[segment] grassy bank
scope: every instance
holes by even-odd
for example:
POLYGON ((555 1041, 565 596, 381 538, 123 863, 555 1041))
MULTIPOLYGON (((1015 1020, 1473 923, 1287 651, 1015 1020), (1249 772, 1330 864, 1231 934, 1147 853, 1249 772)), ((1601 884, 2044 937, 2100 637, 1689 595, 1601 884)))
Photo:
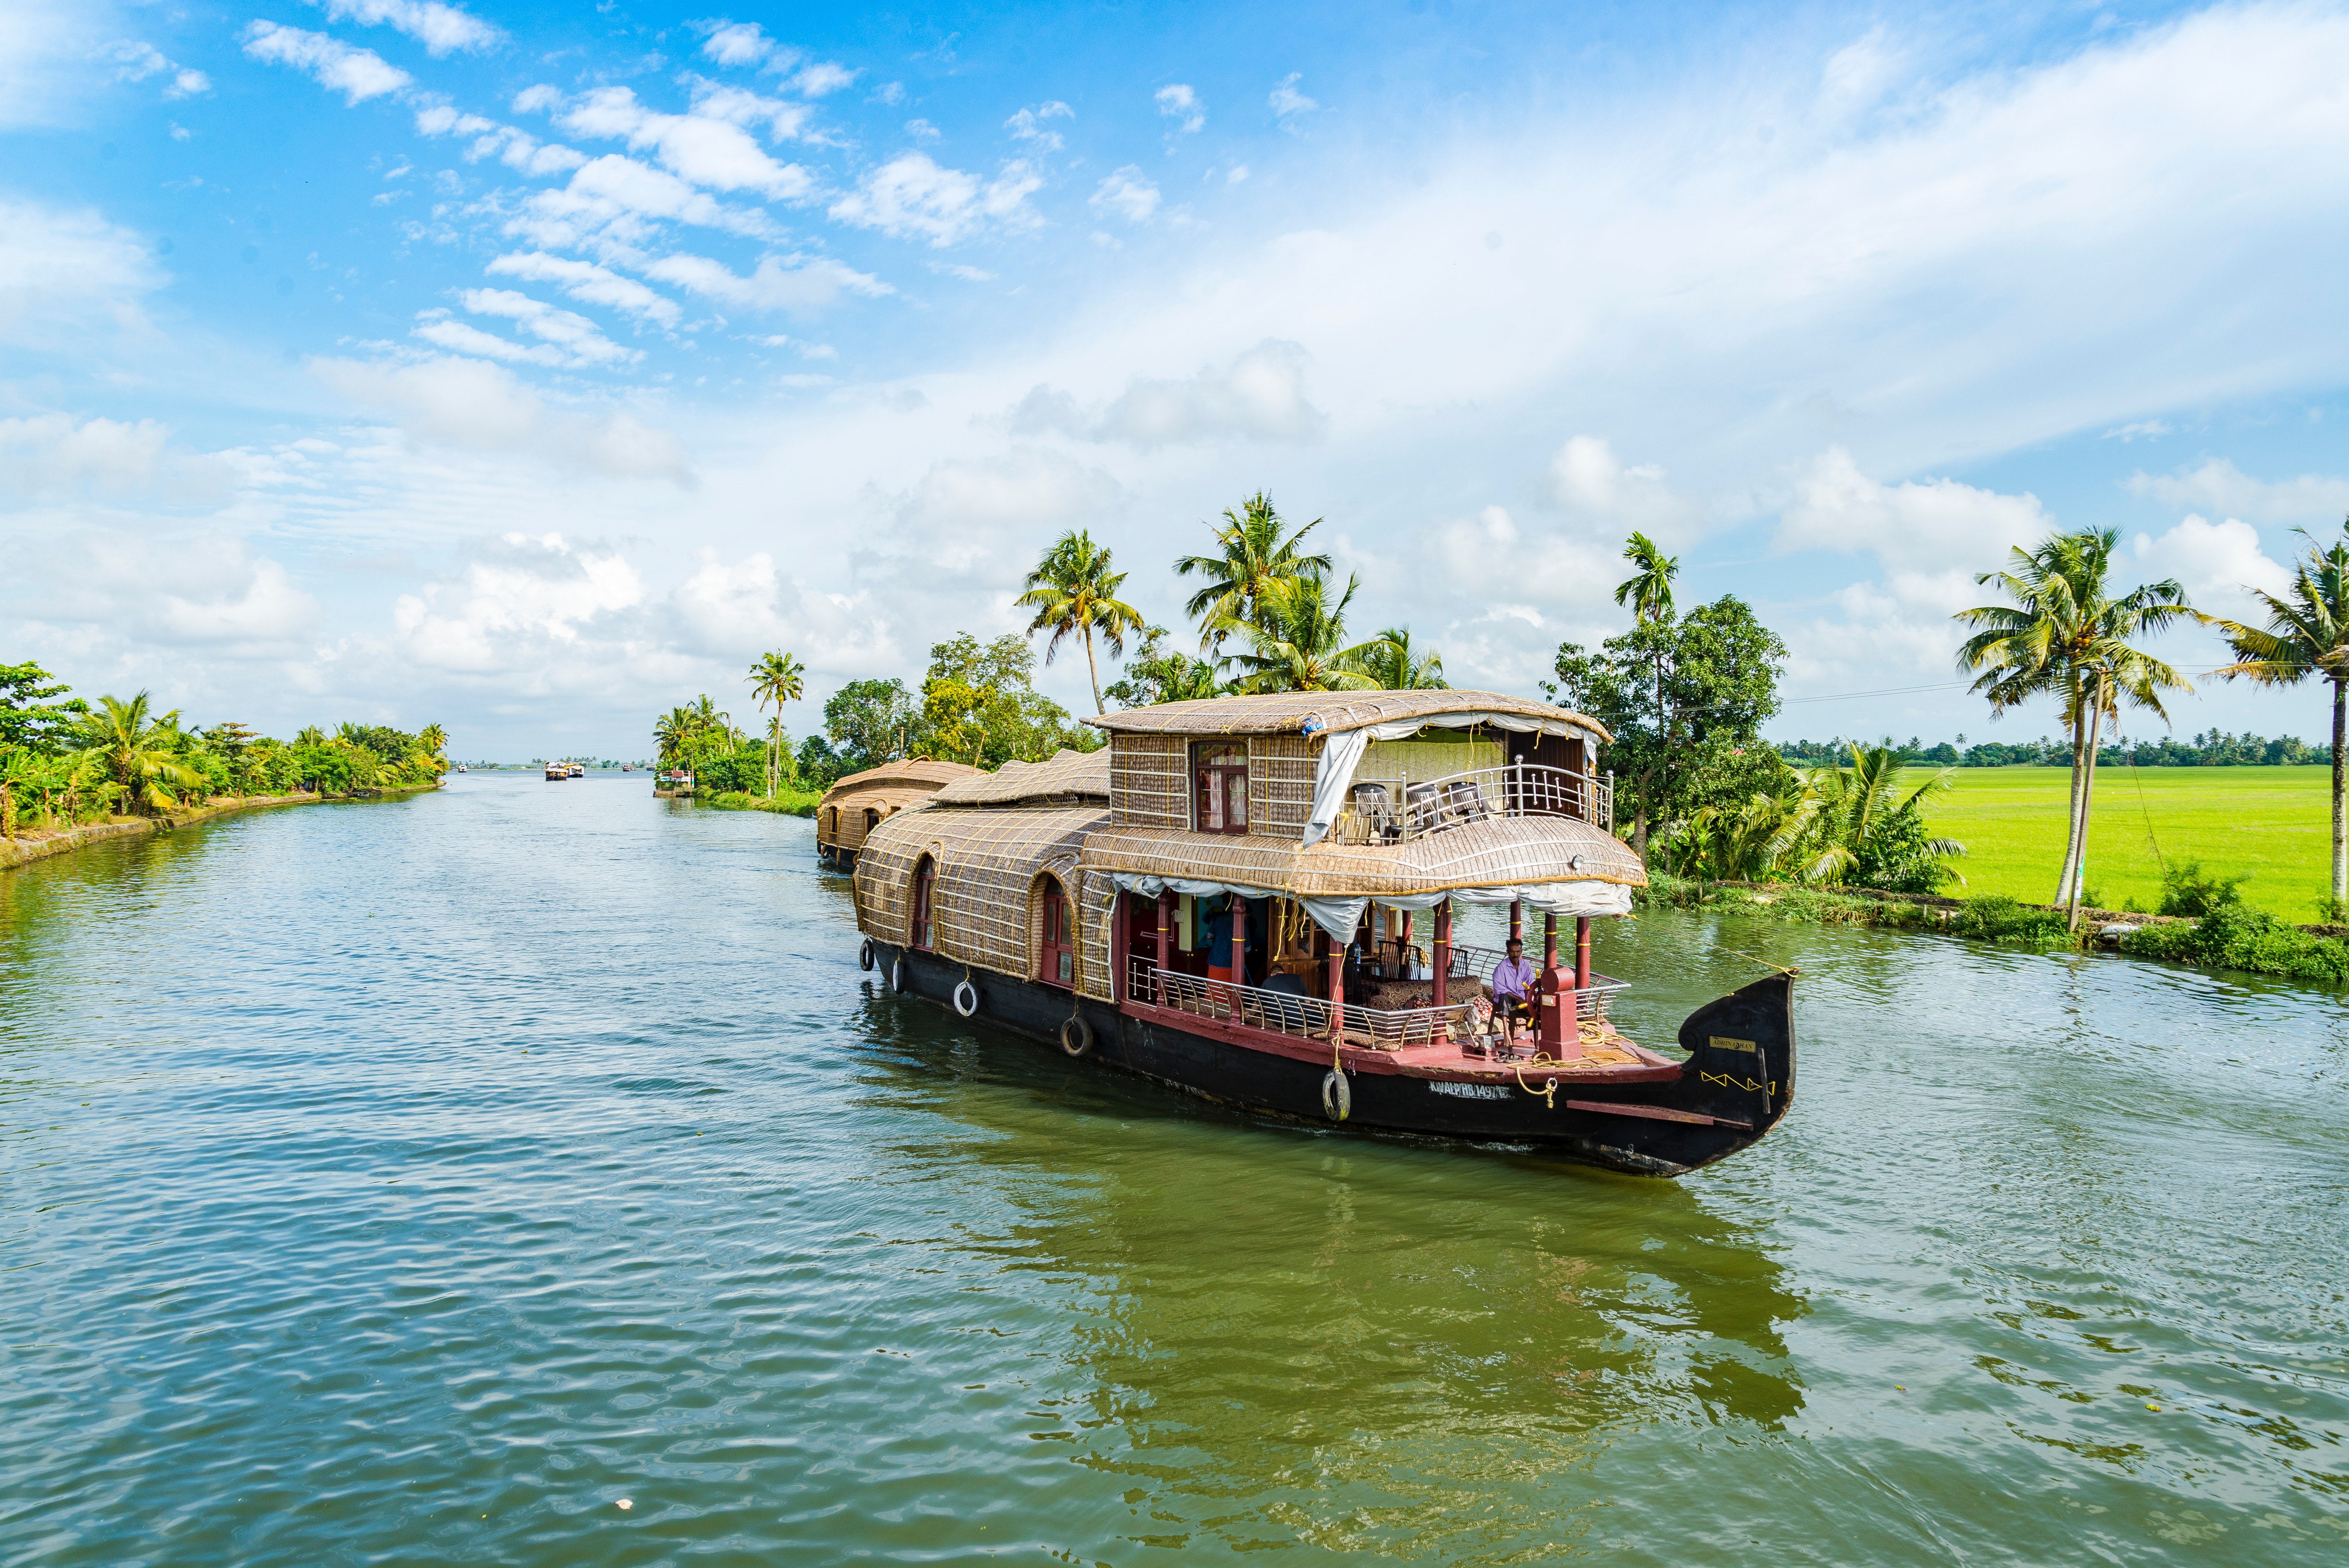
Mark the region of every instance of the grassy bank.
POLYGON ((813 817, 822 792, 784 789, 771 799, 742 791, 730 791, 694 797, 699 803, 719 809, 758 810, 804 817, 813 817))
MULTIPOLYGON (((2163 862, 2199 861, 2207 873, 2245 879, 2240 891, 2246 905, 2296 922, 2315 919, 2330 884, 2329 769, 2324 767, 2129 768, 2100 768, 2088 846, 2085 886, 2101 906, 2158 908, 2163 862)), ((2064 846, 2069 773, 2061 768, 1957 769, 1954 788, 1928 807, 1930 830, 1959 840, 1970 851, 1955 864, 1968 881, 1957 892, 2041 902, 2052 896, 2064 846)), ((1905 777, 1912 786, 1932 771, 1910 769, 1905 777)))
POLYGON ((2037 951, 2062 951, 2101 944, 2129 956, 2323 983, 2349 983, 2349 944, 2341 927, 2298 927, 2266 911, 2245 905, 2224 906, 2199 921, 2141 916, 2106 910, 2084 911, 2080 934, 2068 933, 2063 912, 1992 893, 1964 900, 1783 886, 1693 882, 1657 873, 1637 901, 1647 907, 1699 908, 1754 918, 1930 933, 2037 951), (2106 938, 2106 927, 2126 928, 2126 934, 2106 938))

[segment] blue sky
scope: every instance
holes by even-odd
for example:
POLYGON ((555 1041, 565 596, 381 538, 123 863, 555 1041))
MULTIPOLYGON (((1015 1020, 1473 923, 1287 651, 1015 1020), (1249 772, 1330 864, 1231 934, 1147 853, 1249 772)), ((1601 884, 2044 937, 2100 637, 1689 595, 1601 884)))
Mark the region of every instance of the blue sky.
MULTIPOLYGON (((1204 545, 1204 521, 1262 486, 1362 576, 1358 626, 1409 623, 1464 683, 1530 693, 1562 639, 1609 635, 1623 534, 1642 527, 1683 556, 1682 598, 1745 594, 1793 648, 1784 735, 2044 734, 2050 715, 1989 716, 1952 685, 1951 610, 1978 598, 1970 576, 2053 526, 2119 526, 2130 572, 2179 576, 2208 608, 2244 614, 2243 583, 2275 584, 2300 525, 2330 532, 2349 511, 2342 231, 2349 225, 2349 15, 2334 5, 1880 10, 1443 5, 845 10, 301 0, 239 6, 17 2, 0 20, 0 657, 36 657, 90 691, 150 686, 169 704, 283 729, 325 716, 448 724, 461 755, 642 754, 650 714, 705 688, 747 715, 740 672, 767 647, 798 652, 820 696, 847 678, 917 674, 933 640, 1016 628, 1017 578, 1054 534, 1081 525, 1113 546, 1135 602, 1174 623, 1173 556, 1204 545)), ((2178 726, 2320 732, 2321 697, 2215 686, 2178 706, 2178 726)), ((2180 634, 2166 650, 2195 669, 2219 662, 2208 634, 2180 634)), ((1062 658, 1047 685, 1081 711, 1082 664, 1062 658)))

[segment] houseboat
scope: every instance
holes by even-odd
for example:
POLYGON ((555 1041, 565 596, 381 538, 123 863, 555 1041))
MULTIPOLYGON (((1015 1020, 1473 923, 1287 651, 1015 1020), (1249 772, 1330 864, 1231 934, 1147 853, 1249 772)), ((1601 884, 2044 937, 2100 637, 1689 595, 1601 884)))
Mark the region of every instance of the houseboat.
POLYGON ((568 777, 572 779, 581 779, 585 777, 586 770, 584 765, 576 762, 573 762, 568 765, 568 777))
POLYGON ((1624 985, 1589 969, 1591 921, 1628 915, 1645 868, 1612 831, 1611 784, 1594 767, 1606 730, 1584 715, 1493 693, 1446 690, 1238 696, 1165 705, 1088 719, 1109 734, 1106 748, 963 779, 869 826, 854 864, 862 965, 895 990, 1059 1046, 1062 1051, 1246 1109, 1358 1129, 1544 1146, 1571 1158, 1638 1174, 1676 1176, 1748 1147, 1784 1119, 1795 1087, 1790 970, 1703 1006, 1681 1025, 1674 1057, 1627 1038, 1609 1015, 1624 985), (1495 1032, 1486 978, 1503 955, 1454 940, 1455 906, 1507 905, 1513 934, 1539 914, 1529 1038, 1495 1032))
POLYGON ((874 827, 891 815, 931 799, 938 790, 961 780, 984 776, 981 769, 955 762, 927 759, 901 759, 839 779, 818 802, 816 838, 818 858, 824 863, 843 871, 853 870, 857 853, 874 827))
POLYGON ((657 774, 655 778, 655 798, 691 797, 694 789, 694 776, 688 770, 673 768, 657 774))
POLYGON ((567 765, 561 761, 548 761, 544 767, 543 775, 546 781, 562 781, 567 779, 570 776, 567 765))

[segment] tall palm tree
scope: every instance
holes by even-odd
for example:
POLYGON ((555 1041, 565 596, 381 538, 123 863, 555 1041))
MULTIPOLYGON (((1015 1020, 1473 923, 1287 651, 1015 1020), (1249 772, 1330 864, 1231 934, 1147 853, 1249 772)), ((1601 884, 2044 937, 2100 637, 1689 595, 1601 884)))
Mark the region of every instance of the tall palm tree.
POLYGON ((1217 554, 1180 557, 1175 564, 1178 575, 1205 577, 1206 584, 1187 602, 1185 612, 1202 624, 1202 652, 1214 652, 1232 632, 1242 630, 1257 617, 1263 596, 1274 585, 1310 574, 1330 573, 1333 561, 1327 553, 1302 554, 1302 540, 1322 521, 1319 518, 1289 533, 1267 494, 1260 491, 1237 510, 1226 509, 1222 526, 1212 524, 1217 554))
POLYGON ((1397 626, 1382 630, 1365 646, 1369 651, 1356 667, 1358 672, 1370 677, 1379 688, 1392 690, 1442 689, 1446 687, 1441 654, 1433 649, 1415 649, 1408 627, 1397 626))
POLYGON ((1024 592, 1014 603, 1036 611, 1028 631, 1050 630, 1044 655, 1049 665, 1063 640, 1074 634, 1083 641, 1097 714, 1105 713, 1093 645, 1096 632, 1113 656, 1123 656, 1126 634, 1146 629, 1142 613, 1115 597, 1127 574, 1112 571, 1112 551, 1092 542, 1086 531, 1064 532, 1025 578, 1024 592))
POLYGON ((776 791, 780 764, 780 716, 783 704, 804 696, 804 669, 792 654, 769 651, 750 669, 748 676, 755 703, 773 706, 777 717, 770 727, 766 761, 767 798, 771 800, 776 791))
POLYGON ((178 803, 164 786, 200 787, 204 776, 179 760, 160 743, 176 731, 176 713, 157 717, 150 714, 150 694, 142 689, 127 703, 111 696, 99 698, 99 707, 83 717, 81 727, 85 746, 95 753, 131 809, 142 811, 178 803))
POLYGON ((656 718, 654 728, 657 760, 664 769, 673 769, 684 757, 697 732, 692 712, 685 707, 678 707, 656 718))
POLYGON ((1371 653, 1372 644, 1345 645, 1344 614, 1359 585, 1352 577, 1334 604, 1328 598, 1329 579, 1319 571, 1261 589, 1256 621, 1248 629, 1253 649, 1236 657, 1246 673, 1237 684, 1250 692, 1297 692, 1376 689, 1376 682, 1358 670, 1371 653))
POLYGON ((2332 879, 2329 918, 2335 923, 2349 919, 2349 818, 2344 818, 2344 742, 2349 742, 2349 543, 2335 543, 2329 552, 2318 549, 2313 540, 2294 579, 2282 597, 2252 589, 2266 604, 2269 625, 2258 630, 2230 621, 2218 622, 2238 662, 2214 672, 2229 678, 2248 678, 2264 685, 2287 686, 2313 676, 2333 684, 2332 765, 2332 879))
POLYGON ((2013 603, 1962 610, 1953 618, 1980 629, 1959 650, 1961 669, 1981 672, 1971 689, 1991 697, 1994 714, 2039 696, 2055 695, 2074 743, 2067 847, 2055 900, 2068 905, 2067 923, 2076 927, 2100 728, 2126 702, 2168 720, 2160 698, 2164 691, 2192 691, 2192 686, 2175 668, 2133 646, 2129 639, 2158 633, 2183 620, 2209 620, 2191 607, 2179 583, 2168 579, 2113 598, 2107 582, 2119 531, 2107 529, 2052 535, 2033 550, 2013 549, 2008 570, 1977 574, 1977 583, 1997 585, 2013 603))
POLYGON ((1633 576, 1617 586, 1614 593, 1614 603, 1633 607, 1636 622, 1670 620, 1673 613, 1672 582, 1679 569, 1679 558, 1664 556, 1657 544, 1637 530, 1628 539, 1622 556, 1638 569, 1633 576))

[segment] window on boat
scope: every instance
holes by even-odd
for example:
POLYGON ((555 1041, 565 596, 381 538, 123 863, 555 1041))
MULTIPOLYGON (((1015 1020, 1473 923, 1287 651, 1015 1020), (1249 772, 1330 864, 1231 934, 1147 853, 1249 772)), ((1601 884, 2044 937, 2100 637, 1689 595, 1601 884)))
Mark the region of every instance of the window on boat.
POLYGON ((1059 882, 1047 880, 1041 896, 1041 929, 1040 978, 1046 983, 1068 988, 1073 985, 1075 956, 1073 935, 1070 928, 1068 903, 1059 882))
POLYGON ((913 883, 913 898, 910 926, 910 946, 928 952, 934 945, 932 909, 935 877, 935 861, 926 856, 917 864, 913 883))
POLYGON ((867 808, 864 812, 864 828, 868 835, 879 823, 882 814, 877 809, 867 808))
POLYGON ((1195 827, 1198 831, 1238 834, 1247 832, 1248 820, 1247 753, 1244 746, 1223 742, 1206 742, 1194 747, 1195 827))

